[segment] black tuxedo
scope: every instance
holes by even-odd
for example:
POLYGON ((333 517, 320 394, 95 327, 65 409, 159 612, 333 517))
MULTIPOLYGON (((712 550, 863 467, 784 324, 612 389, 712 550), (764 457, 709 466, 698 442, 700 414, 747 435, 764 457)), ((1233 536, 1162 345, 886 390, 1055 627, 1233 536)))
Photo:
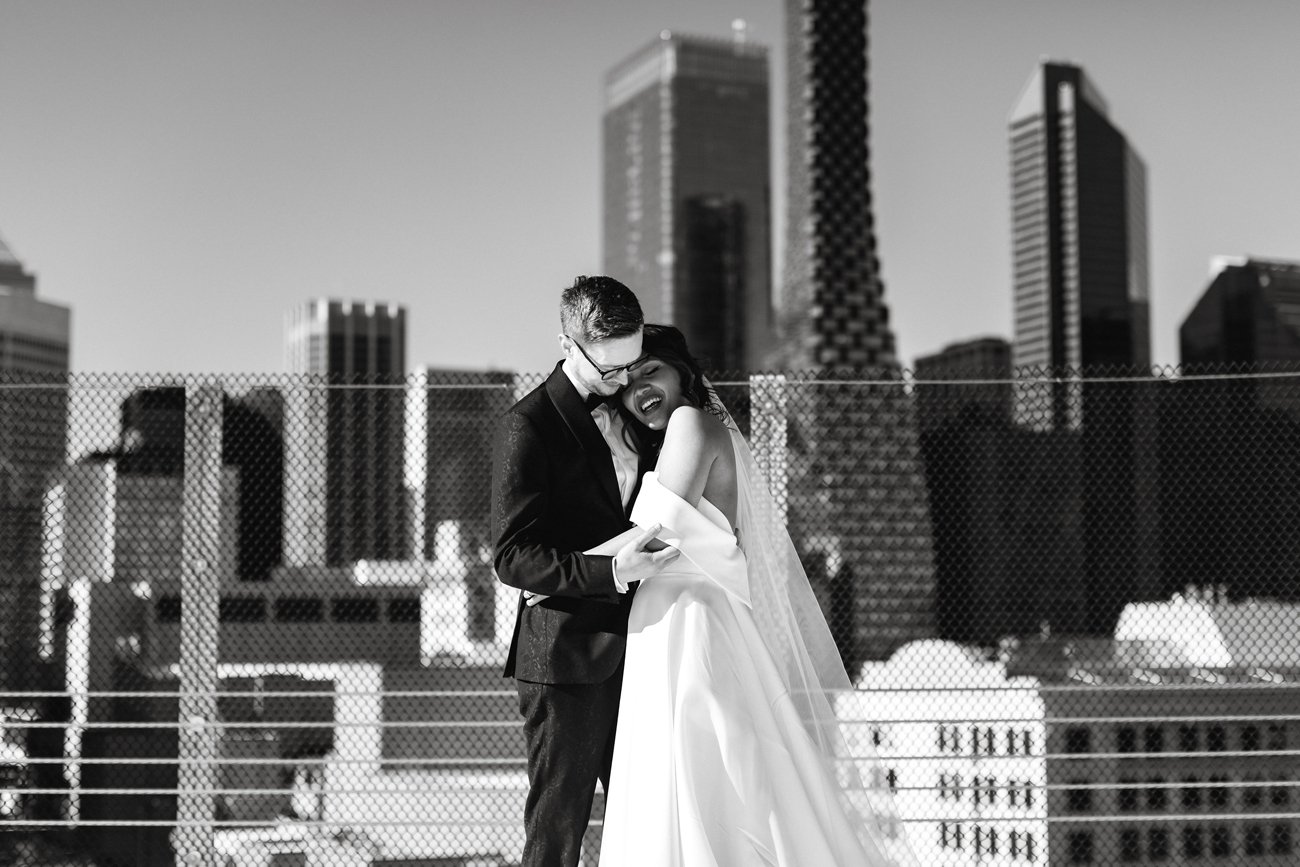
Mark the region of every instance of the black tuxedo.
POLYGON ((629 529, 609 448, 575 388, 558 364, 546 381, 505 412, 499 426, 493 462, 492 505, 496 574, 503 584, 550 597, 529 607, 521 595, 504 674, 517 680, 528 751, 530 790, 526 807, 525 866, 576 864, 598 777, 607 784, 632 593, 618 594, 613 580, 612 557, 581 553, 629 529))

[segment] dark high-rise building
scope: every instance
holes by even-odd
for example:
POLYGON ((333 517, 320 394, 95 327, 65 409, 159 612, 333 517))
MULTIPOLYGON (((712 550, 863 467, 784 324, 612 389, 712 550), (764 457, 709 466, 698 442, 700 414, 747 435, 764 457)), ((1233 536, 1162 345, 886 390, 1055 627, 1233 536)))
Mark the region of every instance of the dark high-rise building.
POLYGON ((913 402, 903 389, 876 256, 869 173, 866 2, 786 0, 788 172, 786 266, 779 342, 771 363, 793 370, 817 369, 819 384, 786 383, 784 400, 789 409, 789 522, 810 576, 828 607, 828 620, 852 672, 861 660, 886 658, 903 643, 934 636, 934 570, 931 529, 913 402))
POLYGON ((1001 338, 987 337, 952 344, 933 354, 916 358, 914 367, 915 387, 919 423, 922 433, 956 422, 965 421, 969 424, 976 416, 998 424, 1009 424, 1012 418, 1011 363, 1011 345, 1001 338))
MULTIPOLYGON (((221 450, 223 464, 238 470, 236 573, 240 581, 267 581, 281 560, 283 541, 283 440, 278 424, 279 396, 266 389, 259 389, 243 397, 223 397, 221 450)), ((95 455, 101 459, 114 458, 119 476, 182 477, 185 452, 186 390, 182 386, 139 389, 124 399, 121 409, 121 432, 118 448, 95 455)))
POLYGON ((1154 406, 1149 393, 1136 378, 1149 374, 1149 305, 1145 166, 1109 116, 1106 104, 1081 67, 1048 61, 1039 64, 1015 106, 1009 120, 1015 324, 1016 416, 1019 423, 1035 431, 1078 432, 1083 486, 1078 501, 1082 508, 1088 631, 1108 635, 1124 603, 1148 596, 1156 579, 1154 406))
POLYGON ((1210 284, 1180 327, 1181 362, 1185 365, 1285 363, 1300 362, 1300 262, 1240 257, 1218 257, 1212 264, 1213 275, 1210 284))
POLYGON ((1071 633, 1083 631, 1083 561, 1080 533, 1078 437, 1072 431, 1033 431, 1014 424, 1011 345, 1000 338, 982 338, 954 344, 916 361, 914 382, 934 538, 938 624, 941 638, 993 647, 1004 637, 1037 634, 1047 630, 1071 633))
POLYGON ((746 42, 743 29, 739 29, 730 41, 665 33, 608 72, 605 80, 603 213, 605 270, 636 291, 649 322, 671 322, 682 330, 696 355, 712 370, 730 370, 759 367, 771 327, 771 290, 769 80, 767 48, 746 42))
MULTIPOLYGON (((1079 66, 1044 61, 1035 71, 1011 114, 1010 127, 1015 328, 1014 366, 1059 371, 1105 366, 1142 367, 1150 364, 1147 230, 1145 165, 1118 128, 1109 121, 1106 103, 1079 66)), ((1084 393, 1071 385, 1024 385, 1018 412, 1022 422, 1038 429, 1077 428, 1085 422, 1084 393)))
POLYGON ((404 485, 404 450, 405 388, 405 357, 406 310, 400 306, 315 299, 292 311, 287 321, 286 344, 290 372, 304 375, 301 381, 290 384, 285 397, 285 565, 343 565, 360 560, 403 560, 409 552, 404 485))
POLYGON ((1182 377, 1161 387, 1161 562, 1166 594, 1193 585, 1225 592, 1231 598, 1300 599, 1300 585, 1293 566, 1300 558, 1300 539, 1294 531, 1300 508, 1300 334, 1300 262, 1240 257, 1215 258, 1210 283, 1180 327, 1182 377))
POLYGON ((36 277, 28 272, 6 244, 0 239, 0 689, 35 689, 40 588, 41 509, 47 474, 63 463, 66 446, 70 328, 70 309, 36 298, 36 277))
POLYGON ((787 204, 785 272, 781 306, 782 338, 775 357, 782 367, 861 367, 896 364, 895 342, 883 296, 872 209, 868 130, 867 17, 865 0, 786 0, 787 80, 787 204))

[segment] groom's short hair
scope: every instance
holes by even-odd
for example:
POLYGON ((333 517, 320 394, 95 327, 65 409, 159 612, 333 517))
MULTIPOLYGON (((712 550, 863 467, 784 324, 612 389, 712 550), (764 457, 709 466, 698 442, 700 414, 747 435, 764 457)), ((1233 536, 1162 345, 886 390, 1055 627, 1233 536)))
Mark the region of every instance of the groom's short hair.
POLYGON ((577 276, 570 287, 563 289, 560 307, 562 331, 570 337, 585 342, 598 342, 606 339, 629 336, 638 332, 644 324, 643 312, 636 296, 629 288, 617 280, 607 276, 577 276))

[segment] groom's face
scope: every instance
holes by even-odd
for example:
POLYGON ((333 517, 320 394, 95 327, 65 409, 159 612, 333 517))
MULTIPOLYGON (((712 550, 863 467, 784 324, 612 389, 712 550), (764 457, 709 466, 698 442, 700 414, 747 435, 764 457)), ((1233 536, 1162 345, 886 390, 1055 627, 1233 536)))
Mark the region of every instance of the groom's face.
POLYGON ((566 335, 561 335, 561 345, 576 377, 591 393, 605 396, 612 395, 628 382, 628 373, 625 367, 642 358, 642 333, 638 330, 635 334, 581 344, 566 335))

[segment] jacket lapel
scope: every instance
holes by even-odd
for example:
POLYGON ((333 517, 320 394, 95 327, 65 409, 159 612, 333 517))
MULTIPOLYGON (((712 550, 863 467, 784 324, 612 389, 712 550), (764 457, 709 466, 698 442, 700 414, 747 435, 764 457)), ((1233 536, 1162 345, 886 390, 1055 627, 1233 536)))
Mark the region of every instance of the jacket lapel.
POLYGON ((590 468, 601 490, 620 513, 624 512, 610 450, 579 394, 563 371, 561 362, 556 367, 546 382, 546 390, 562 419, 581 445, 590 468))

